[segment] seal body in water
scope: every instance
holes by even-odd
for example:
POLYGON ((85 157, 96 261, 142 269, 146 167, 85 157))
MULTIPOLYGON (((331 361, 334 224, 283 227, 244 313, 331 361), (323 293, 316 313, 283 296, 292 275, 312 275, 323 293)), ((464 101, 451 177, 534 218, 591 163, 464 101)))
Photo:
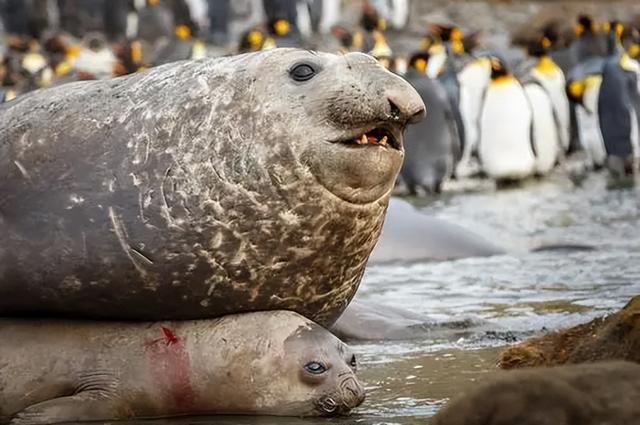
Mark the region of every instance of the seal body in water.
POLYGON ((206 318, 247 311, 277 309, 293 310, 325 326, 333 322, 352 299, 381 228, 390 193, 403 160, 402 133, 406 124, 424 116, 424 103, 408 83, 382 68, 372 57, 357 53, 339 56, 294 49, 279 49, 241 56, 171 64, 110 81, 75 83, 27 95, 0 108, 0 316, 39 315, 91 318, 158 320, 206 318))
POLYGON ((545 367, 525 369, 517 371, 501 372, 448 404, 429 422, 434 425, 564 425, 624 425, 636 423, 640 410, 640 365, 629 362, 604 362, 562 366, 550 368, 545 367))
MULTIPOLYGON (((465 228, 438 218, 431 217, 421 212, 408 202, 394 196, 390 201, 382 233, 378 242, 370 257, 369 264, 399 262, 438 261, 444 261, 475 257, 485 257, 508 254, 510 251, 494 244, 481 236, 465 228)), ((554 242, 531 248, 529 252, 560 251, 580 251, 593 250, 596 246, 570 242, 554 242)))
POLYGON ((161 322, 123 322, 55 321, 47 319, 3 319, 0 323, 0 336, 3 342, 0 348, 0 423, 23 424, 50 424, 64 422, 117 420, 126 418, 228 413, 241 414, 304 416, 346 414, 364 400, 364 391, 355 374, 356 358, 348 347, 325 329, 296 313, 285 311, 272 311, 230 315, 222 318, 197 321, 161 322))
POLYGON ((370 258, 371 263, 426 261, 442 261, 473 257, 481 257, 505 254, 507 251, 495 245, 476 234, 462 227, 421 213, 407 201, 395 197, 391 199, 382 234, 370 258))

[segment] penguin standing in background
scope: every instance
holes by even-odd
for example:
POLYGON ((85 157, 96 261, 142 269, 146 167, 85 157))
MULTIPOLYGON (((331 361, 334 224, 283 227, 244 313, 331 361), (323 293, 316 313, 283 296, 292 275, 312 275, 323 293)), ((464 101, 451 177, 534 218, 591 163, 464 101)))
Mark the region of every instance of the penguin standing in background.
POLYGON ((229 26, 232 15, 232 9, 231 0, 207 0, 208 7, 209 27, 209 34, 206 41, 221 46, 227 45, 229 41, 229 26))
POLYGON ((462 148, 464 148, 465 142, 465 132, 464 121, 460 109, 460 83, 457 75, 462 68, 473 60, 465 51, 462 31, 457 27, 446 27, 442 26, 439 33, 446 50, 446 60, 443 68, 437 77, 447 92, 449 96, 455 118, 456 125, 462 148))
POLYGON ((405 134, 405 159, 402 166, 401 173, 402 179, 412 194, 416 194, 419 188, 427 193, 440 193, 443 181, 452 176, 455 163, 460 155, 460 142, 451 105, 446 91, 438 81, 429 78, 425 74, 429 58, 428 53, 418 53, 411 57, 405 77, 412 85, 420 95, 425 103, 429 105, 429 112, 424 120, 408 128, 405 134))
POLYGON ((298 32, 294 30, 294 28, 289 20, 284 18, 276 18, 268 23, 267 27, 269 35, 264 44, 262 49, 267 49, 279 47, 300 47, 302 44, 302 40, 298 32))
POLYGON ((602 75, 598 73, 592 73, 580 79, 570 79, 568 86, 569 97, 575 104, 576 121, 579 134, 579 138, 582 148, 586 152, 590 162, 594 169, 601 169, 605 164, 607 156, 599 121, 599 102, 600 90, 602 82, 602 75))
POLYGON ((169 8, 158 0, 146 0, 146 5, 138 13, 138 26, 136 38, 140 41, 149 44, 154 48, 163 42, 166 42, 172 35, 171 29, 175 27, 173 17, 169 8))
POLYGON ((124 42, 126 38, 127 27, 129 14, 134 11, 133 3, 132 0, 111 0, 103 4, 104 9, 103 14, 105 33, 110 42, 124 42))
POLYGON ((560 144, 563 152, 567 152, 570 144, 570 107, 568 98, 566 92, 566 80, 563 72, 550 56, 548 50, 551 45, 551 41, 544 36, 528 46, 528 53, 536 60, 534 65, 530 70, 529 75, 542 86, 547 93, 553 106, 553 110, 554 120, 557 125, 557 133, 560 139, 560 144))
POLYGON ((263 50, 265 42, 267 38, 266 34, 259 28, 253 28, 244 32, 241 36, 240 41, 238 47, 238 54, 253 52, 257 52, 263 50))
POLYGON ((596 24, 590 16, 586 15, 580 15, 576 23, 575 30, 577 37, 571 47, 576 62, 579 63, 594 57, 605 57, 607 52, 606 38, 603 34, 599 32, 596 24))
MULTIPOLYGON (((632 173, 634 163, 640 155, 640 143, 638 131, 640 124, 640 95, 638 82, 640 74, 640 64, 625 53, 612 56, 605 62, 597 105, 599 122, 607 157, 606 166, 616 177, 632 173)), ((623 31, 618 30, 617 34, 621 35, 623 31)))
POLYGON ((506 67, 504 61, 496 57, 491 57, 491 80, 486 90, 484 101, 480 118, 480 132, 478 152, 482 170, 490 177, 498 181, 511 181, 525 178, 533 174, 535 170, 536 160, 533 148, 532 133, 532 110, 524 89, 520 83, 506 67))
POLYGON ((467 177, 474 174, 477 170, 477 166, 474 166, 473 160, 473 155, 476 153, 480 135, 480 116, 484 99, 484 94, 491 80, 491 62, 489 58, 483 57, 474 60, 465 66, 458 74, 458 80, 460 88, 460 93, 459 106, 465 133, 462 157, 456 168, 456 177, 467 177))
POLYGON ((375 45, 374 33, 377 31, 380 26, 381 19, 378 14, 377 10, 372 6, 368 4, 364 5, 360 22, 361 29, 354 32, 352 40, 352 46, 355 51, 359 51, 367 53, 374 49, 375 45))
POLYGON ((202 42, 194 37, 190 27, 186 25, 178 25, 175 29, 174 37, 169 42, 169 43, 160 50, 155 61, 155 65, 159 65, 182 60, 193 59, 200 59, 206 57, 206 48, 202 42))
POLYGON ((523 86, 531 107, 533 122, 532 135, 535 152, 535 171, 536 175, 543 176, 549 173, 557 163, 560 151, 562 148, 557 122, 551 97, 543 85, 538 81, 533 79, 524 82, 523 86))

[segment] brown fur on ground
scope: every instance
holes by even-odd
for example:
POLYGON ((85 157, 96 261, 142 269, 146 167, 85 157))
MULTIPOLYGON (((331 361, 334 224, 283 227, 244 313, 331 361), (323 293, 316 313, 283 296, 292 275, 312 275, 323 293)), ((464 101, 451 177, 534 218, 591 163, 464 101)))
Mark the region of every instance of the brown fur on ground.
POLYGON ((567 365, 550 368, 534 368, 512 371, 501 371, 496 374, 495 378, 479 386, 446 405, 432 420, 431 425, 624 425, 635 424, 640 416, 640 365, 634 363, 617 361, 574 365, 567 365))
POLYGON ((501 368, 508 369, 531 366, 550 366, 568 363, 578 363, 601 360, 627 360, 640 363, 640 296, 636 296, 620 311, 613 315, 597 318, 588 323, 550 333, 540 337, 532 338, 521 343, 508 348, 502 353, 499 363, 501 368))

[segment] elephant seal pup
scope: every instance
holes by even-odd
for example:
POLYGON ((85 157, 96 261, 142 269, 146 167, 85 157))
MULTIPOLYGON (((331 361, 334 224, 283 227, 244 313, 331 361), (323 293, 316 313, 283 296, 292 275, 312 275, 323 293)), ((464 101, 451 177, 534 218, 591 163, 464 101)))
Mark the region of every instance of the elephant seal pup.
POLYGON ((550 368, 534 368, 498 373, 495 379, 479 386, 446 405, 429 423, 435 425, 624 425, 637 423, 640 412, 640 365, 629 362, 604 362, 578 365, 569 365, 550 368))
POLYGON ((278 49, 241 56, 175 63, 109 81, 75 83, 28 94, 0 109, 0 316, 30 315, 147 320, 199 319, 255 310, 291 309, 327 327, 336 319, 353 297, 381 228, 390 193, 403 160, 402 131, 409 122, 421 119, 425 112, 423 101, 407 82, 384 69, 372 57, 358 53, 335 55, 295 49, 278 49))
POLYGON ((364 390, 355 375, 356 358, 346 345, 323 328, 293 312, 272 311, 240 314, 200 321, 160 322, 104 322, 4 319, 0 324, 0 423, 23 424, 47 424, 63 422, 116 420, 126 418, 229 413, 236 414, 307 416, 346 414, 364 400, 364 390))

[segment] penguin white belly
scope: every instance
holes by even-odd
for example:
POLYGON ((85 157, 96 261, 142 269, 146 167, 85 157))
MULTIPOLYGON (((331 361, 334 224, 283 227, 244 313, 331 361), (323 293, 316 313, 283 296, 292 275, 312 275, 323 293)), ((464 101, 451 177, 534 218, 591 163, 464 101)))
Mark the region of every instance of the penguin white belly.
POLYGON ((631 140, 633 156, 633 167, 634 173, 640 172, 640 130, 638 120, 638 116, 634 108, 631 108, 630 114, 631 124, 631 140))
POLYGON ((432 54, 432 55, 428 62, 426 72, 427 76, 434 79, 438 77, 445 65, 447 60, 447 52, 443 49, 437 49, 438 51, 432 54))
POLYGON ((551 100, 556 117, 557 117, 559 134, 561 145, 565 152, 568 150, 570 142, 570 105, 566 93, 566 82, 563 74, 560 69, 552 75, 544 74, 535 70, 532 73, 535 78, 546 90, 551 100))
POLYGON ((472 153, 477 149, 479 132, 478 128, 484 93, 490 81, 491 70, 489 60, 485 59, 479 59, 465 67, 459 74, 458 77, 460 88, 460 102, 459 106, 464 125, 465 137, 465 144, 462 156, 456 168, 456 174, 459 178, 468 176, 472 173, 473 169, 470 161, 472 153))
POLYGON ((529 100, 533 114, 533 139, 535 150, 536 159, 535 164, 535 171, 539 174, 543 175, 552 170, 557 160, 559 147, 558 130, 554 117, 554 112, 552 103, 548 94, 544 88, 537 84, 526 84, 525 91, 529 100))
POLYGON ((592 165, 600 167, 605 164, 607 155, 602 134, 600 128, 598 110, 598 101, 600 88, 602 81, 602 77, 589 77, 587 85, 583 95, 583 105, 580 105, 576 110, 577 121, 580 134, 580 139, 592 165))
POLYGON ((483 170, 491 177, 497 179, 519 179, 527 177, 534 172, 535 160, 531 145, 530 134, 532 119, 532 115, 529 104, 522 86, 514 79, 508 82, 490 83, 485 98, 480 120, 480 138, 478 151, 483 170))

